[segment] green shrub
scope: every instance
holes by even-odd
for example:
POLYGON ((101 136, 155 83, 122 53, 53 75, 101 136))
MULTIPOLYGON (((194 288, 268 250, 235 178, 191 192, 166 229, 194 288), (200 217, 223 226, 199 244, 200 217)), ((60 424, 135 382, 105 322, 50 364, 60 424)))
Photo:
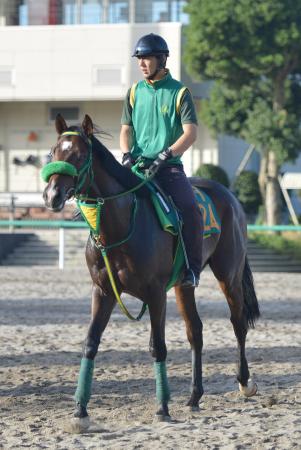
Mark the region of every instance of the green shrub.
POLYGON ((257 214, 259 207, 262 203, 262 200, 258 180, 258 176, 256 172, 250 171, 242 171, 235 179, 233 188, 235 194, 239 200, 247 214, 257 214))
POLYGON ((194 175, 199 177, 216 181, 222 184, 226 187, 228 188, 230 186, 229 179, 226 172, 221 167, 211 164, 202 164, 197 170, 194 175))

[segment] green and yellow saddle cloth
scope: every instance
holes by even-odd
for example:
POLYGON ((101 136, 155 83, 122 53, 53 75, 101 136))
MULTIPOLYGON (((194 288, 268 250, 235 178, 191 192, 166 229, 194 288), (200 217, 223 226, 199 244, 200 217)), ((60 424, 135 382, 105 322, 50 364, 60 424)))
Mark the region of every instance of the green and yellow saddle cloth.
MULTIPOLYGON (((150 181, 147 185, 151 192, 151 198, 160 223, 163 229, 168 232, 177 237, 177 242, 174 257, 173 270, 169 281, 166 287, 166 292, 177 283, 184 268, 185 260, 185 252, 180 235, 182 223, 178 213, 172 202, 159 190, 155 184, 150 181)), ((220 233, 220 221, 213 203, 209 196, 199 188, 193 187, 197 203, 201 212, 201 216, 203 220, 204 232, 204 239, 215 233, 220 233)), ((88 203, 77 199, 77 205, 83 217, 90 229, 92 236, 98 236, 101 228, 101 216, 103 203, 88 203)), ((137 200, 134 196, 134 202, 130 230, 124 241, 117 243, 119 245, 127 241, 134 230, 135 226, 135 221, 137 210, 137 200)), ((134 168, 134 172, 141 178, 144 178, 144 176, 134 168)))

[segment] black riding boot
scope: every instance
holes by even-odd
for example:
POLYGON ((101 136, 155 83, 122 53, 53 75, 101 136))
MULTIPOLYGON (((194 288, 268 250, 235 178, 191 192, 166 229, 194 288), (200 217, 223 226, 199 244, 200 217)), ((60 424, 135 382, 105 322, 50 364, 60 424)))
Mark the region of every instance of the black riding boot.
POLYGON ((189 270, 185 271, 182 285, 189 287, 197 287, 202 265, 202 252, 203 224, 202 217, 198 207, 192 187, 188 179, 185 174, 182 165, 176 166, 166 166, 161 169, 156 176, 156 180, 167 194, 171 196, 176 206, 180 212, 183 222, 183 228, 182 233, 189 264, 189 270))

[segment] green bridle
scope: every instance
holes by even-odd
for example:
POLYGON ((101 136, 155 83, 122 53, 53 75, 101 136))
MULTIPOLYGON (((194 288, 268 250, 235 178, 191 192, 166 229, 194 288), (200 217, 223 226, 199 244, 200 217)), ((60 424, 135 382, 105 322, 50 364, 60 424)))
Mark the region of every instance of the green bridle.
POLYGON ((67 131, 63 133, 62 132, 61 136, 66 136, 70 135, 79 136, 83 138, 88 144, 89 149, 87 157, 83 165, 79 170, 72 164, 65 161, 57 161, 51 162, 47 164, 42 168, 41 175, 42 179, 47 183, 52 175, 57 174, 67 175, 77 179, 75 187, 75 194, 79 193, 83 187, 89 175, 90 177, 90 186, 94 179, 94 175, 92 165, 92 143, 89 138, 83 137, 82 133, 75 131, 67 131))
MULTIPOLYGON (((82 139, 88 142, 89 148, 87 157, 83 165, 79 170, 72 164, 65 161, 56 161, 46 164, 41 171, 41 175, 44 181, 47 183, 52 175, 57 174, 67 175, 77 179, 75 186, 75 195, 74 195, 78 202, 85 201, 93 202, 99 210, 99 223, 102 209, 104 205, 105 201, 116 199, 133 192, 137 190, 150 180, 145 179, 132 189, 114 195, 96 199, 80 193, 81 190, 85 184, 88 177, 91 179, 87 189, 87 193, 94 180, 94 174, 92 164, 92 141, 84 136, 80 132, 74 131, 66 131, 60 135, 63 136, 73 135, 82 137, 82 139)), ((138 206, 138 201, 136 196, 134 193, 134 206, 132 212, 132 216, 130 230, 126 237, 120 241, 106 246, 102 245, 97 236, 93 233, 90 224, 91 235, 93 239, 95 246, 100 250, 105 263, 111 285, 117 301, 121 309, 129 319, 139 321, 142 317, 148 306, 144 303, 140 312, 136 318, 131 315, 123 303, 118 292, 107 255, 107 251, 112 248, 114 248, 128 241, 134 232, 135 222, 138 206)))

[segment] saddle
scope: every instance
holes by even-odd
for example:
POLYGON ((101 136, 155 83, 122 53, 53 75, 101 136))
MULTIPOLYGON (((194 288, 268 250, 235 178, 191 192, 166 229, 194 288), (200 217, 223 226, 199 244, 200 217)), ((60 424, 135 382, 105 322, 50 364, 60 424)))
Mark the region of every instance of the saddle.
MULTIPOLYGON (((154 180, 150 180, 147 185, 151 192, 151 198, 160 223, 164 230, 174 235, 178 234, 179 230, 182 226, 182 222, 180 213, 177 209, 172 200, 154 180)), ((200 211, 203 222, 204 238, 208 237, 215 233, 220 234, 220 219, 216 211, 214 204, 211 199, 200 187, 192 186, 195 195, 196 201, 200 211)), ((134 165, 132 170, 138 177, 145 179, 146 177, 140 169, 139 165, 134 165)))
MULTIPOLYGON (((147 185, 151 192, 151 199, 159 221, 163 230, 172 234, 177 237, 177 241, 174 255, 173 270, 166 289, 167 291, 176 284, 179 279, 185 263, 185 250, 183 241, 181 238, 181 230, 183 224, 180 213, 172 201, 155 181, 151 180, 147 184, 147 185)), ((193 185, 193 189, 198 207, 199 207, 201 220, 203 220, 204 239, 209 237, 213 234, 219 234, 221 230, 221 223, 213 202, 207 194, 199 188, 193 185)), ((140 169, 139 164, 132 167, 132 171, 140 178, 145 179, 145 176, 140 169)))

